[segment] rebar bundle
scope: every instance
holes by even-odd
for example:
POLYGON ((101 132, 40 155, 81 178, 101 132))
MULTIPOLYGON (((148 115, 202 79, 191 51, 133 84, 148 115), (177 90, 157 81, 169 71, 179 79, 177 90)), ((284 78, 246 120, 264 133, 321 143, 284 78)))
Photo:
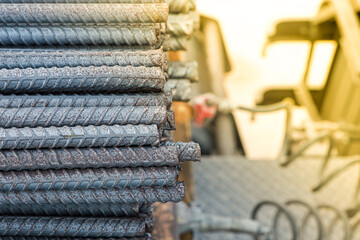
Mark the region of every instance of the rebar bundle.
MULTIPOLYGON (((169 9, 170 13, 168 18, 167 27, 167 31, 170 37, 164 41, 164 49, 169 49, 173 51, 187 50, 187 43, 194 33, 200 26, 200 17, 196 10, 196 0, 166 0, 169 4, 169 9)), ((169 63, 169 74, 170 80, 165 85, 165 91, 172 91, 174 101, 182 101, 186 102, 190 100, 191 96, 191 83, 198 80, 197 62, 184 62, 178 61, 169 63)))
MULTIPOLYGON (((164 91, 166 81, 197 81, 196 63, 173 63, 169 69, 165 51, 173 40, 172 36, 187 39, 194 29, 193 17, 195 9, 194 1, 136 0, 0 0, 0 117, 0 239, 16 240, 37 239, 115 239, 129 239, 150 240, 152 230, 152 203, 157 202, 176 202, 185 199, 185 185, 178 180, 182 162, 200 161, 200 146, 195 143, 175 143, 163 136, 164 130, 175 130, 175 114, 171 109, 173 93, 164 91), (180 15, 168 22, 168 11, 180 15)), ((176 46, 169 46, 173 49, 181 49, 176 46)))

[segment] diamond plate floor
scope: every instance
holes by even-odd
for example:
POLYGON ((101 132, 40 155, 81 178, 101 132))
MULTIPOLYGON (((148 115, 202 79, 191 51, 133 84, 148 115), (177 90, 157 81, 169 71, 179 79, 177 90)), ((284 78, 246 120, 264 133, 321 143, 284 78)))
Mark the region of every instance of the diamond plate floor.
MULTIPOLYGON (((310 189, 316 181, 320 160, 299 160, 287 168, 281 168, 275 161, 250 161, 238 156, 230 157, 215 157, 204 157, 200 164, 195 164, 195 186, 196 198, 200 202, 205 213, 225 216, 244 217, 248 218, 252 209, 259 201, 266 200, 272 200, 283 202, 292 199, 299 199, 304 200, 314 205, 322 203, 334 205, 340 208, 345 208, 350 204, 359 169, 356 167, 347 171, 321 191, 317 193, 312 193, 310 189)), ((222 233, 202 234, 202 239, 238 239, 242 240, 253 239, 250 237, 236 234, 222 233)), ((335 167, 344 162, 337 160, 332 162, 331 166, 335 167)))

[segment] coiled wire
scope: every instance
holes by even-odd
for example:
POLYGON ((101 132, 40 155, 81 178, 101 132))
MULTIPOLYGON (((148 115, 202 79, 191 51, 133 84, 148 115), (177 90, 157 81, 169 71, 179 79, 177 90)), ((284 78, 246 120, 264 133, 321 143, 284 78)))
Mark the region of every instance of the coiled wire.
POLYGON ((360 233, 360 221, 351 224, 347 215, 341 210, 334 206, 323 204, 314 206, 304 201, 295 199, 297 200, 289 200, 283 204, 275 201, 263 201, 258 203, 253 209, 251 213, 251 219, 259 221, 269 226, 271 231, 268 235, 260 237, 255 236, 254 239, 259 240, 280 240, 284 239, 291 240, 355 240, 359 239, 360 233))

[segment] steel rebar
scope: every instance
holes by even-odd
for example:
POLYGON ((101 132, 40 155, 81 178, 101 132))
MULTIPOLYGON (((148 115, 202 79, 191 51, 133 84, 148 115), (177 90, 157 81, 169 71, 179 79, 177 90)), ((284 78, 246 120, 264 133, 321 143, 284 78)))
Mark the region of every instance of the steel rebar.
POLYGON ((167 122, 171 121, 172 119, 168 120, 168 114, 165 106, 123 106, 121 107, 40 107, 18 108, 0 108, 0 127, 7 128, 14 127, 18 128, 31 127, 48 127, 52 126, 59 127, 67 126, 71 127, 78 126, 87 126, 92 125, 96 126, 105 125, 125 125, 129 124, 136 125, 142 124, 149 125, 154 124, 158 126, 162 126, 167 122))
POLYGON ((178 51, 187 50, 187 48, 188 38, 184 36, 177 37, 172 35, 170 35, 170 37, 165 40, 163 46, 164 50, 171 51, 178 51))
POLYGON ((147 24, 128 24, 84 25, 83 26, 79 25, 69 26, 70 25, 54 26, 18 25, 10 26, 9 24, 0 26, 0 46, 68 46, 66 45, 74 46, 81 45, 86 46, 95 45, 104 45, 108 46, 115 45, 124 46, 139 45, 141 46, 146 45, 160 47, 164 40, 165 28, 162 23, 147 24))
POLYGON ((0 204, 8 205, 35 204, 41 205, 44 204, 88 204, 99 203, 97 204, 109 203, 116 204, 123 203, 127 204, 140 203, 167 202, 171 201, 176 202, 183 200, 185 197, 185 190, 184 183, 180 182, 174 187, 149 187, 132 189, 134 188, 125 188, 120 190, 112 189, 103 189, 97 190, 93 189, 85 190, 66 190, 34 191, 6 192, 0 193, 0 204))
POLYGON ((169 110, 171 106, 172 98, 171 93, 153 93, 149 94, 125 94, 117 95, 113 94, 109 95, 104 95, 100 94, 96 95, 88 95, 90 94, 82 95, 0 95, 0 108, 25 108, 48 107, 108 107, 131 106, 165 106, 169 110))
POLYGON ((185 13, 191 10, 195 10, 196 5, 194 3, 193 5, 193 0, 192 1, 186 0, 166 0, 166 1, 169 5, 169 9, 170 13, 185 13))
POLYGON ((66 205, 58 204, 53 205, 0 205, 0 214, 4 216, 8 215, 19 216, 69 216, 92 217, 134 217, 145 211, 146 212, 150 211, 149 205, 145 204, 142 204, 147 206, 145 208, 140 204, 94 204, 88 205, 84 204, 78 205, 72 205, 70 204, 66 205))
POLYGON ((169 62, 169 70, 168 72, 170 79, 187 79, 191 81, 198 81, 199 76, 198 69, 198 65, 196 61, 183 62, 177 61, 179 62, 169 62))
POLYGON ((197 12, 193 11, 188 13, 182 14, 184 13, 178 14, 170 14, 168 19, 167 26, 167 30, 172 36, 181 37, 179 36, 184 36, 188 37, 191 36, 196 29, 198 25, 198 21, 199 16, 197 12))
POLYGON ((37 68, 44 67, 48 68, 55 67, 67 67, 65 66, 74 67, 81 66, 85 67, 94 66, 113 66, 117 65, 122 66, 131 66, 160 67, 166 70, 166 57, 161 49, 153 50, 128 50, 118 51, 120 50, 106 51, 102 50, 96 51, 91 51, 71 49, 67 50, 23 49, 8 49, 0 49, 0 68, 37 68))
POLYGON ((183 79, 180 80, 176 79, 169 79, 165 84, 164 90, 167 91, 172 91, 173 102, 174 101, 189 101, 191 96, 191 83, 189 80, 183 79))
POLYGON ((44 128, 40 127, 34 128, 10 128, 8 129, 0 128, 0 149, 28 149, 51 148, 87 147, 103 147, 126 146, 158 145, 160 136, 156 125, 128 125, 122 126, 118 125, 108 126, 102 125, 104 126, 91 126, 83 127, 79 126, 73 127, 54 127, 44 128))
POLYGON ((158 4, 2 4, 0 10, 0 24, 30 24, 34 23, 39 24, 89 24, 94 23, 98 24, 113 23, 159 23, 167 21, 168 13, 168 6, 164 3, 158 4))
POLYGON ((167 118, 166 122, 162 128, 162 129, 167 130, 176 130, 175 121, 175 112, 173 111, 168 111, 167 114, 167 118))
POLYGON ((178 177, 179 171, 176 167, 153 167, 143 168, 139 167, 137 168, 122 168, 74 169, 44 170, 22 171, 14 171, 0 172, 0 192, 21 191, 69 190, 123 188, 133 188, 159 186, 175 186, 178 177))
POLYGON ((162 146, 177 147, 177 151, 179 159, 182 162, 190 161, 194 161, 198 162, 201 161, 201 152, 200 145, 197 143, 191 141, 189 142, 177 142, 165 141, 161 143, 162 146))
POLYGON ((155 240, 151 237, 146 236, 140 237, 136 237, 126 238, 128 237, 122 238, 93 238, 85 237, 87 238, 80 237, 82 238, 76 237, 34 237, 14 236, 0 236, 0 240, 155 240))
MULTIPOLYGON (((178 166, 180 163, 178 157, 178 149, 174 146, 168 146, 152 147, 148 146, 146 147, 118 147, 96 148, 81 148, 47 149, 21 150, 4 150, 0 151, 0 171, 18 170, 27 170, 42 169, 44 170, 51 169, 94 168, 129 167, 147 167, 154 166, 158 167, 167 166, 178 166)), ((181 157, 188 155, 186 154, 180 154, 181 157)), ((183 160, 187 162, 187 158, 183 160)))
POLYGON ((92 218, 70 217, 34 217, 26 216, 28 217, 12 216, 0 216, 0 235, 4 236, 53 236, 76 237, 123 237, 142 236, 146 230, 144 218, 92 218))
POLYGON ((162 0, 0 0, 0 3, 112 3, 131 4, 140 4, 159 3, 163 3, 166 1, 162 0))
POLYGON ((125 92, 148 91, 159 91, 163 89, 166 78, 162 69, 155 67, 148 68, 146 67, 134 67, 130 66, 124 67, 118 66, 106 67, 108 66, 97 67, 91 66, 89 67, 72 67, 57 68, 17 69, 0 69, 0 93, 6 94, 19 93, 59 93, 66 92, 77 93, 88 92, 98 93, 102 92, 111 93, 125 92))

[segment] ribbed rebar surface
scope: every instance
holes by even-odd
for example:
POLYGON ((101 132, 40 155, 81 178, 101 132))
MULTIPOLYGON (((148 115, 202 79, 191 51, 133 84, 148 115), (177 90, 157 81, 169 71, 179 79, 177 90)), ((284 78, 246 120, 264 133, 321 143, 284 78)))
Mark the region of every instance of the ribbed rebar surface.
POLYGON ((81 66, 85 67, 94 66, 100 67, 101 66, 130 66, 161 67, 166 69, 166 58, 162 50, 147 50, 139 51, 141 50, 107 51, 102 50, 97 51, 79 50, 76 49, 72 50, 62 50, 18 49, 11 49, 1 50, 0 48, 0 68, 36 68, 45 67, 49 68, 54 67, 74 67, 81 66))
POLYGON ((68 126, 87 126, 92 125, 96 126, 105 125, 125 125, 129 124, 136 125, 142 124, 149 125, 154 124, 158 126, 164 125, 168 120, 168 116, 166 107, 140 106, 131 107, 126 106, 122 107, 40 107, 18 108, 0 108, 0 127, 8 128, 13 127, 19 128, 30 127, 48 127, 53 126, 57 127, 68 126))
POLYGON ((49 149, 19 150, 4 150, 0 151, 0 171, 18 170, 53 169, 94 168, 125 167, 176 166, 180 164, 178 156, 178 149, 174 146, 170 146, 152 147, 148 146, 144 147, 117 147, 95 148, 71 148, 49 149))
MULTIPOLYGON (((0 0, 0 3, 104 3, 102 4, 109 3, 113 3, 132 4, 139 4, 158 3, 163 3, 166 1, 164 0, 0 0)), ((174 0, 169 0, 172 1, 174 0)))
POLYGON ((164 90, 167 91, 171 91, 172 93, 172 97, 174 101, 187 101, 190 99, 191 95, 191 83, 189 80, 185 79, 169 79, 165 84, 164 90))
POLYGON ((128 237, 120 238, 98 238, 84 237, 78 238, 80 237, 33 237, 13 236, 1 236, 0 239, 3 240, 153 240, 153 238, 151 237, 146 236, 142 237, 136 237, 126 238, 128 237))
POLYGON ((163 146, 176 147, 177 147, 177 151, 179 159, 183 162, 190 161, 200 161, 201 159, 201 152, 200 145, 194 142, 177 142, 175 143, 170 141, 166 141, 161 143, 163 146))
POLYGON ((95 147, 133 146, 158 145, 160 140, 160 134, 156 125, 127 125, 123 126, 117 125, 109 126, 103 125, 101 126, 91 126, 83 127, 79 126, 71 127, 53 127, 45 128, 41 127, 33 128, 0 128, 0 149, 29 149, 52 148, 95 147))
POLYGON ((143 219, 139 218, 103 218, 59 217, 26 217, 0 216, 0 235, 21 236, 53 236, 76 237, 125 237, 142 236, 145 232, 146 228, 143 219))
POLYGON ((63 107, 109 107, 132 106, 166 106, 167 109, 170 109, 172 100, 171 94, 167 93, 154 93, 150 94, 125 94, 117 95, 113 94, 105 95, 100 94, 96 95, 92 95, 88 94, 84 95, 0 95, 0 108, 25 108, 48 107, 52 108, 63 107))
POLYGON ((167 16, 168 8, 167 4, 15 4, 2 4, 0 10, 0 24, 18 24, 25 23, 29 24, 33 23, 44 24, 65 24, 69 23, 76 24, 82 23, 85 24, 94 23, 98 24, 111 23, 160 23, 167 20, 167 16))
POLYGON ((99 67, 90 66, 90 67, 39 68, 31 69, 0 69, 0 93, 6 94, 19 93, 60 93, 64 92, 71 93, 82 93, 86 92, 99 93, 113 93, 147 91, 162 91, 166 77, 161 68, 151 67, 153 68, 138 67, 126 66, 128 67, 115 66, 109 67, 105 66, 99 67))
POLYGON ((137 203, 133 204, 94 204, 96 203, 90 205, 86 204, 77 205, 73 204, 56 204, 52 205, 48 204, 42 205, 2 205, 0 208, 0 214, 3 215, 28 216, 70 216, 93 217, 135 217, 139 215, 139 214, 150 213, 151 209, 150 205, 137 203))
POLYGON ((119 24, 93 25, 89 24, 85 25, 62 25, 48 26, 44 25, 40 26, 32 25, 17 25, 13 26, 7 25, 0 26, 0 46, 71 46, 84 45, 82 46, 101 45, 109 46, 113 45, 126 46, 138 45, 143 46, 151 46, 160 47, 164 40, 164 33, 165 27, 161 24, 156 23, 152 24, 139 24, 119 24))
POLYGON ((0 192, 19 191, 56 190, 89 189, 99 189, 122 188, 127 187, 132 188, 158 186, 175 186, 178 176, 178 170, 173 167, 156 167, 142 168, 110 168, 106 169, 102 168, 96 169, 71 169, 49 170, 17 171, 0 172, 0 192))
POLYGON ((185 187, 182 182, 178 182, 175 187, 146 187, 134 188, 112 189, 100 189, 78 190, 60 190, 38 191, 4 192, 0 194, 0 204, 9 205, 22 205, 35 204, 39 205, 48 204, 91 204, 95 203, 99 204, 108 203, 119 204, 123 203, 127 204, 140 203, 169 202, 170 201, 177 202, 183 200, 185 196, 185 187))
POLYGON ((187 79, 191 81, 197 81, 199 77, 198 68, 197 70, 198 65, 196 61, 185 62, 181 62, 177 61, 179 62, 169 62, 169 69, 168 73, 170 78, 173 79, 187 79))

